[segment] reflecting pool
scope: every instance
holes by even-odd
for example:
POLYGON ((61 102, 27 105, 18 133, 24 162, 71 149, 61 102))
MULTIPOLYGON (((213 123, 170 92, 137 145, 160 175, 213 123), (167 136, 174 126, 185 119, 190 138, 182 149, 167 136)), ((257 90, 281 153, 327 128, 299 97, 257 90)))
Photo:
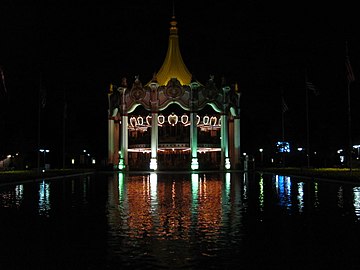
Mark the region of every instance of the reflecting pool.
POLYGON ((0 186, 0 269, 108 269, 233 269, 321 269, 334 266, 343 269, 360 269, 360 185, 354 185, 267 174, 221 173, 194 174, 185 173, 156 173, 140 174, 106 173, 4 186, 0 186))

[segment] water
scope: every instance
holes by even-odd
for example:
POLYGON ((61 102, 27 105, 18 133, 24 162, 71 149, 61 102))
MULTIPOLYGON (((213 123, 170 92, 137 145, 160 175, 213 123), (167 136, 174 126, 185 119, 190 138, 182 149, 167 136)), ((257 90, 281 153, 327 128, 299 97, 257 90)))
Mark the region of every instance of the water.
POLYGON ((353 185, 271 175, 233 173, 221 174, 216 173, 208 174, 130 174, 113 173, 91 175, 0 187, 0 269, 234 269, 322 269, 333 267, 344 269, 360 269, 360 185, 353 185))

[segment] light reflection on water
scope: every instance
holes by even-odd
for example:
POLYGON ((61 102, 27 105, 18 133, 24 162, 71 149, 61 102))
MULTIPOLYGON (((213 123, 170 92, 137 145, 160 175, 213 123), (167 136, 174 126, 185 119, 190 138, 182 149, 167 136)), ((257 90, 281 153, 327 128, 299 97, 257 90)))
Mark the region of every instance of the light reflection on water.
MULTIPOLYGON (((26 249, 20 255, 28 254, 27 263, 32 262, 43 253, 50 264, 55 260, 59 270, 70 266, 75 266, 80 259, 85 268, 112 269, 122 268, 137 269, 180 268, 184 269, 241 267, 245 269, 259 268, 265 264, 277 269, 286 269, 289 264, 295 262, 304 266, 331 265, 346 260, 351 265, 360 263, 356 255, 360 250, 351 246, 360 240, 360 187, 277 175, 238 173, 219 173, 207 174, 195 173, 167 174, 163 173, 135 174, 114 173, 51 181, 0 187, 0 239, 8 246, 4 255, 13 257, 21 242, 26 249), (8 236, 14 227, 22 237, 18 239, 8 236), (329 255, 328 249, 342 251, 335 256, 329 255), (58 259, 59 250, 65 254, 64 260, 58 259)), ((0 269, 12 269, 2 267, 5 260, 0 260, 0 269)))
POLYGON ((354 209, 355 213, 359 220, 360 220, 360 187, 354 187, 353 190, 354 197, 353 201, 354 209))
POLYGON ((298 201, 298 208, 300 213, 303 212, 304 208, 304 182, 298 182, 297 185, 298 189, 298 193, 297 197, 298 201))
POLYGON ((0 207, 16 207, 16 208, 20 206, 22 202, 23 198, 23 192, 24 186, 21 184, 17 185, 15 185, 13 189, 8 190, 8 189, 1 192, 0 193, 0 207))
POLYGON ((278 195, 279 201, 279 205, 280 205, 287 208, 285 209, 291 209, 292 204, 291 195, 291 181, 290 177, 286 176, 275 175, 275 182, 276 190, 278 195))
POLYGON ((42 215, 48 215, 51 208, 50 197, 50 183, 43 181, 42 181, 39 186, 39 214, 42 215))

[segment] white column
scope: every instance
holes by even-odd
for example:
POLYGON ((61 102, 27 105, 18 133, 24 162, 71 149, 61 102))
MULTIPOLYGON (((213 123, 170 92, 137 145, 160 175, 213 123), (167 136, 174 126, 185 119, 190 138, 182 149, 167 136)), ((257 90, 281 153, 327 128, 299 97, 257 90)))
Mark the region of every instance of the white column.
POLYGON ((108 119, 108 164, 113 164, 113 160, 114 144, 114 123, 113 119, 108 119))
POLYGON ((120 153, 119 166, 118 166, 120 170, 124 170, 128 169, 128 116, 126 115, 122 115, 121 120, 121 142, 120 153))
POLYGON ((114 169, 118 169, 119 161, 119 144, 120 126, 120 122, 118 119, 118 117, 116 117, 114 121, 114 125, 113 142, 114 149, 113 147, 113 159, 114 169))
POLYGON ((158 141, 158 113, 156 112, 152 112, 151 127, 151 150, 150 169, 153 170, 157 170, 158 165, 157 162, 158 141))
POLYGON ((240 120, 239 116, 238 116, 234 118, 234 154, 235 166, 240 168, 240 159, 241 155, 240 142, 240 120))
POLYGON ((190 139, 191 159, 191 168, 192 170, 196 170, 199 169, 199 165, 197 155, 197 114, 193 112, 191 112, 190 115, 190 124, 191 122, 190 129, 190 139))
POLYGON ((221 168, 224 169, 230 169, 231 165, 230 164, 229 154, 228 143, 228 122, 227 115, 223 114, 221 116, 221 168))
POLYGON ((228 119, 228 142, 229 148, 228 146, 229 151, 229 155, 231 164, 235 164, 234 143, 234 121, 229 116, 228 119))

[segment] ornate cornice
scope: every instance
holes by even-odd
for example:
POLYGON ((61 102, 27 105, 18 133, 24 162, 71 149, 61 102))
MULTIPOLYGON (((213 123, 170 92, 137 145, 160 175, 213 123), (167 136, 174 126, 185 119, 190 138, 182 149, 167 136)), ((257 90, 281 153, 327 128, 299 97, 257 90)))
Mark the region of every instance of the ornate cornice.
POLYGON ((239 104, 240 94, 236 92, 234 87, 227 86, 217 87, 212 75, 204 87, 202 84, 194 82, 189 85, 182 85, 179 80, 173 78, 164 87, 155 82, 143 86, 137 75, 130 89, 123 86, 117 87, 109 93, 109 113, 112 113, 115 108, 119 109, 120 114, 127 114, 133 112, 137 106, 141 106, 149 111, 161 111, 165 109, 171 104, 178 104, 184 111, 201 111, 206 105, 210 105, 217 112, 227 113, 231 107, 236 109, 232 111, 239 112, 239 104))

